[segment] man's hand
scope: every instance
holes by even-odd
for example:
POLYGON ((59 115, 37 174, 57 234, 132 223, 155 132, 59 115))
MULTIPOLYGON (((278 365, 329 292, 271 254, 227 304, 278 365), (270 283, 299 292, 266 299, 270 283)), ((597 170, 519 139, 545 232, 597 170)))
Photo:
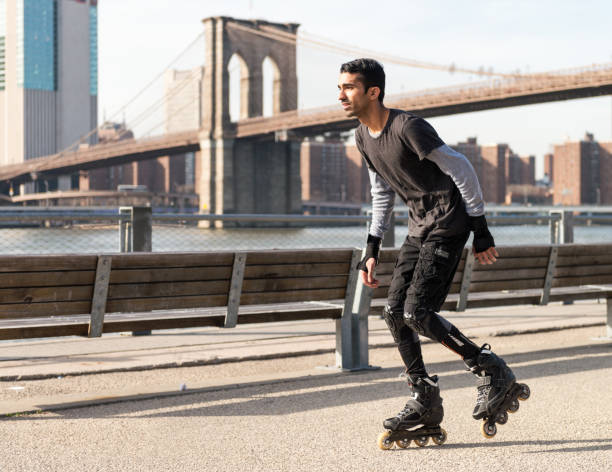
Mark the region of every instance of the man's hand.
POLYGON ((495 247, 490 247, 484 251, 476 253, 476 249, 472 248, 472 252, 474 253, 475 258, 477 258, 482 265, 488 264, 492 264, 496 261, 499 256, 498 252, 496 251, 495 247))
POLYGON ((368 271, 360 270, 363 283, 367 286, 373 288, 377 288, 379 284, 378 280, 374 278, 375 269, 376 265, 376 259, 370 257, 365 264, 368 271))

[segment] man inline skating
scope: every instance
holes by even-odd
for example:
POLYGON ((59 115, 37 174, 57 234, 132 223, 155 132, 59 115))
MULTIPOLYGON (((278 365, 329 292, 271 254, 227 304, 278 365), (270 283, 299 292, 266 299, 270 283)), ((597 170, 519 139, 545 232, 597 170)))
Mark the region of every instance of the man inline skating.
MULTIPOLYGON (((341 65, 339 81, 339 99, 347 115, 358 119, 360 124, 355 133, 356 144, 368 167, 372 198, 372 219, 367 238, 366 254, 359 266, 364 284, 376 289, 375 269, 383 234, 388 228, 396 193, 409 207, 409 222, 408 235, 400 250, 388 292, 388 304, 382 312, 405 365, 411 396, 404 408, 395 416, 384 421, 384 427, 391 431, 405 430, 422 426, 439 428, 443 415, 442 401, 437 377, 428 375, 422 357, 419 334, 437 341, 461 356, 467 366, 477 377, 478 396, 473 415, 477 420, 493 414, 515 382, 514 376, 503 360, 491 352, 489 345, 478 347, 438 313, 447 295, 470 231, 474 232, 473 251, 480 264, 493 264, 498 256, 492 236, 487 227, 481 189, 473 167, 466 158, 446 145, 429 123, 413 114, 384 106, 385 73, 381 65, 373 59, 358 59, 341 65)), ((438 443, 446 438, 438 435, 438 443)))

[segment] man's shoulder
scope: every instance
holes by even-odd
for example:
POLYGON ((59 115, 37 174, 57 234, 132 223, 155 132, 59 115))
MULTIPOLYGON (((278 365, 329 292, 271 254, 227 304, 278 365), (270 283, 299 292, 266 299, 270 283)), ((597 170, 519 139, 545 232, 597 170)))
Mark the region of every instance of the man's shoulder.
POLYGON ((407 125, 412 125, 421 122, 426 121, 421 117, 413 113, 399 109, 391 109, 393 124, 403 127, 407 125))

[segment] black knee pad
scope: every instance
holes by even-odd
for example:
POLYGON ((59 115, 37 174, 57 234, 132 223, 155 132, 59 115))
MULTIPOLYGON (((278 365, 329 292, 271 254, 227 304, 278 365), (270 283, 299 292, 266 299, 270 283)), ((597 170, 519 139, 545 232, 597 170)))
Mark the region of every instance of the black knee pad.
POLYGON ((404 323, 410 328, 419 334, 435 340, 440 341, 447 335, 451 327, 450 323, 438 315, 434 310, 428 308, 418 307, 411 312, 407 312, 403 314, 404 323))
POLYGON ((393 337, 395 343, 400 343, 401 338, 400 333, 405 324, 402 312, 394 311, 387 305, 383 310, 383 317, 393 337))

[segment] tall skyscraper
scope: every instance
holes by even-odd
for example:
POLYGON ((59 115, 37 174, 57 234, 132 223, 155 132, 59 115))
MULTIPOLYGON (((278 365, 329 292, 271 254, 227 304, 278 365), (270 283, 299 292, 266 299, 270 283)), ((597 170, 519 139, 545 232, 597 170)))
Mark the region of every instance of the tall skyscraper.
MULTIPOLYGON (((97 48, 97 0, 0 0, 0 165, 19 163, 29 159, 58 152, 70 146, 97 126, 98 65, 97 48)), ((70 187, 70 178, 60 179, 59 188, 65 189, 70 187)))

